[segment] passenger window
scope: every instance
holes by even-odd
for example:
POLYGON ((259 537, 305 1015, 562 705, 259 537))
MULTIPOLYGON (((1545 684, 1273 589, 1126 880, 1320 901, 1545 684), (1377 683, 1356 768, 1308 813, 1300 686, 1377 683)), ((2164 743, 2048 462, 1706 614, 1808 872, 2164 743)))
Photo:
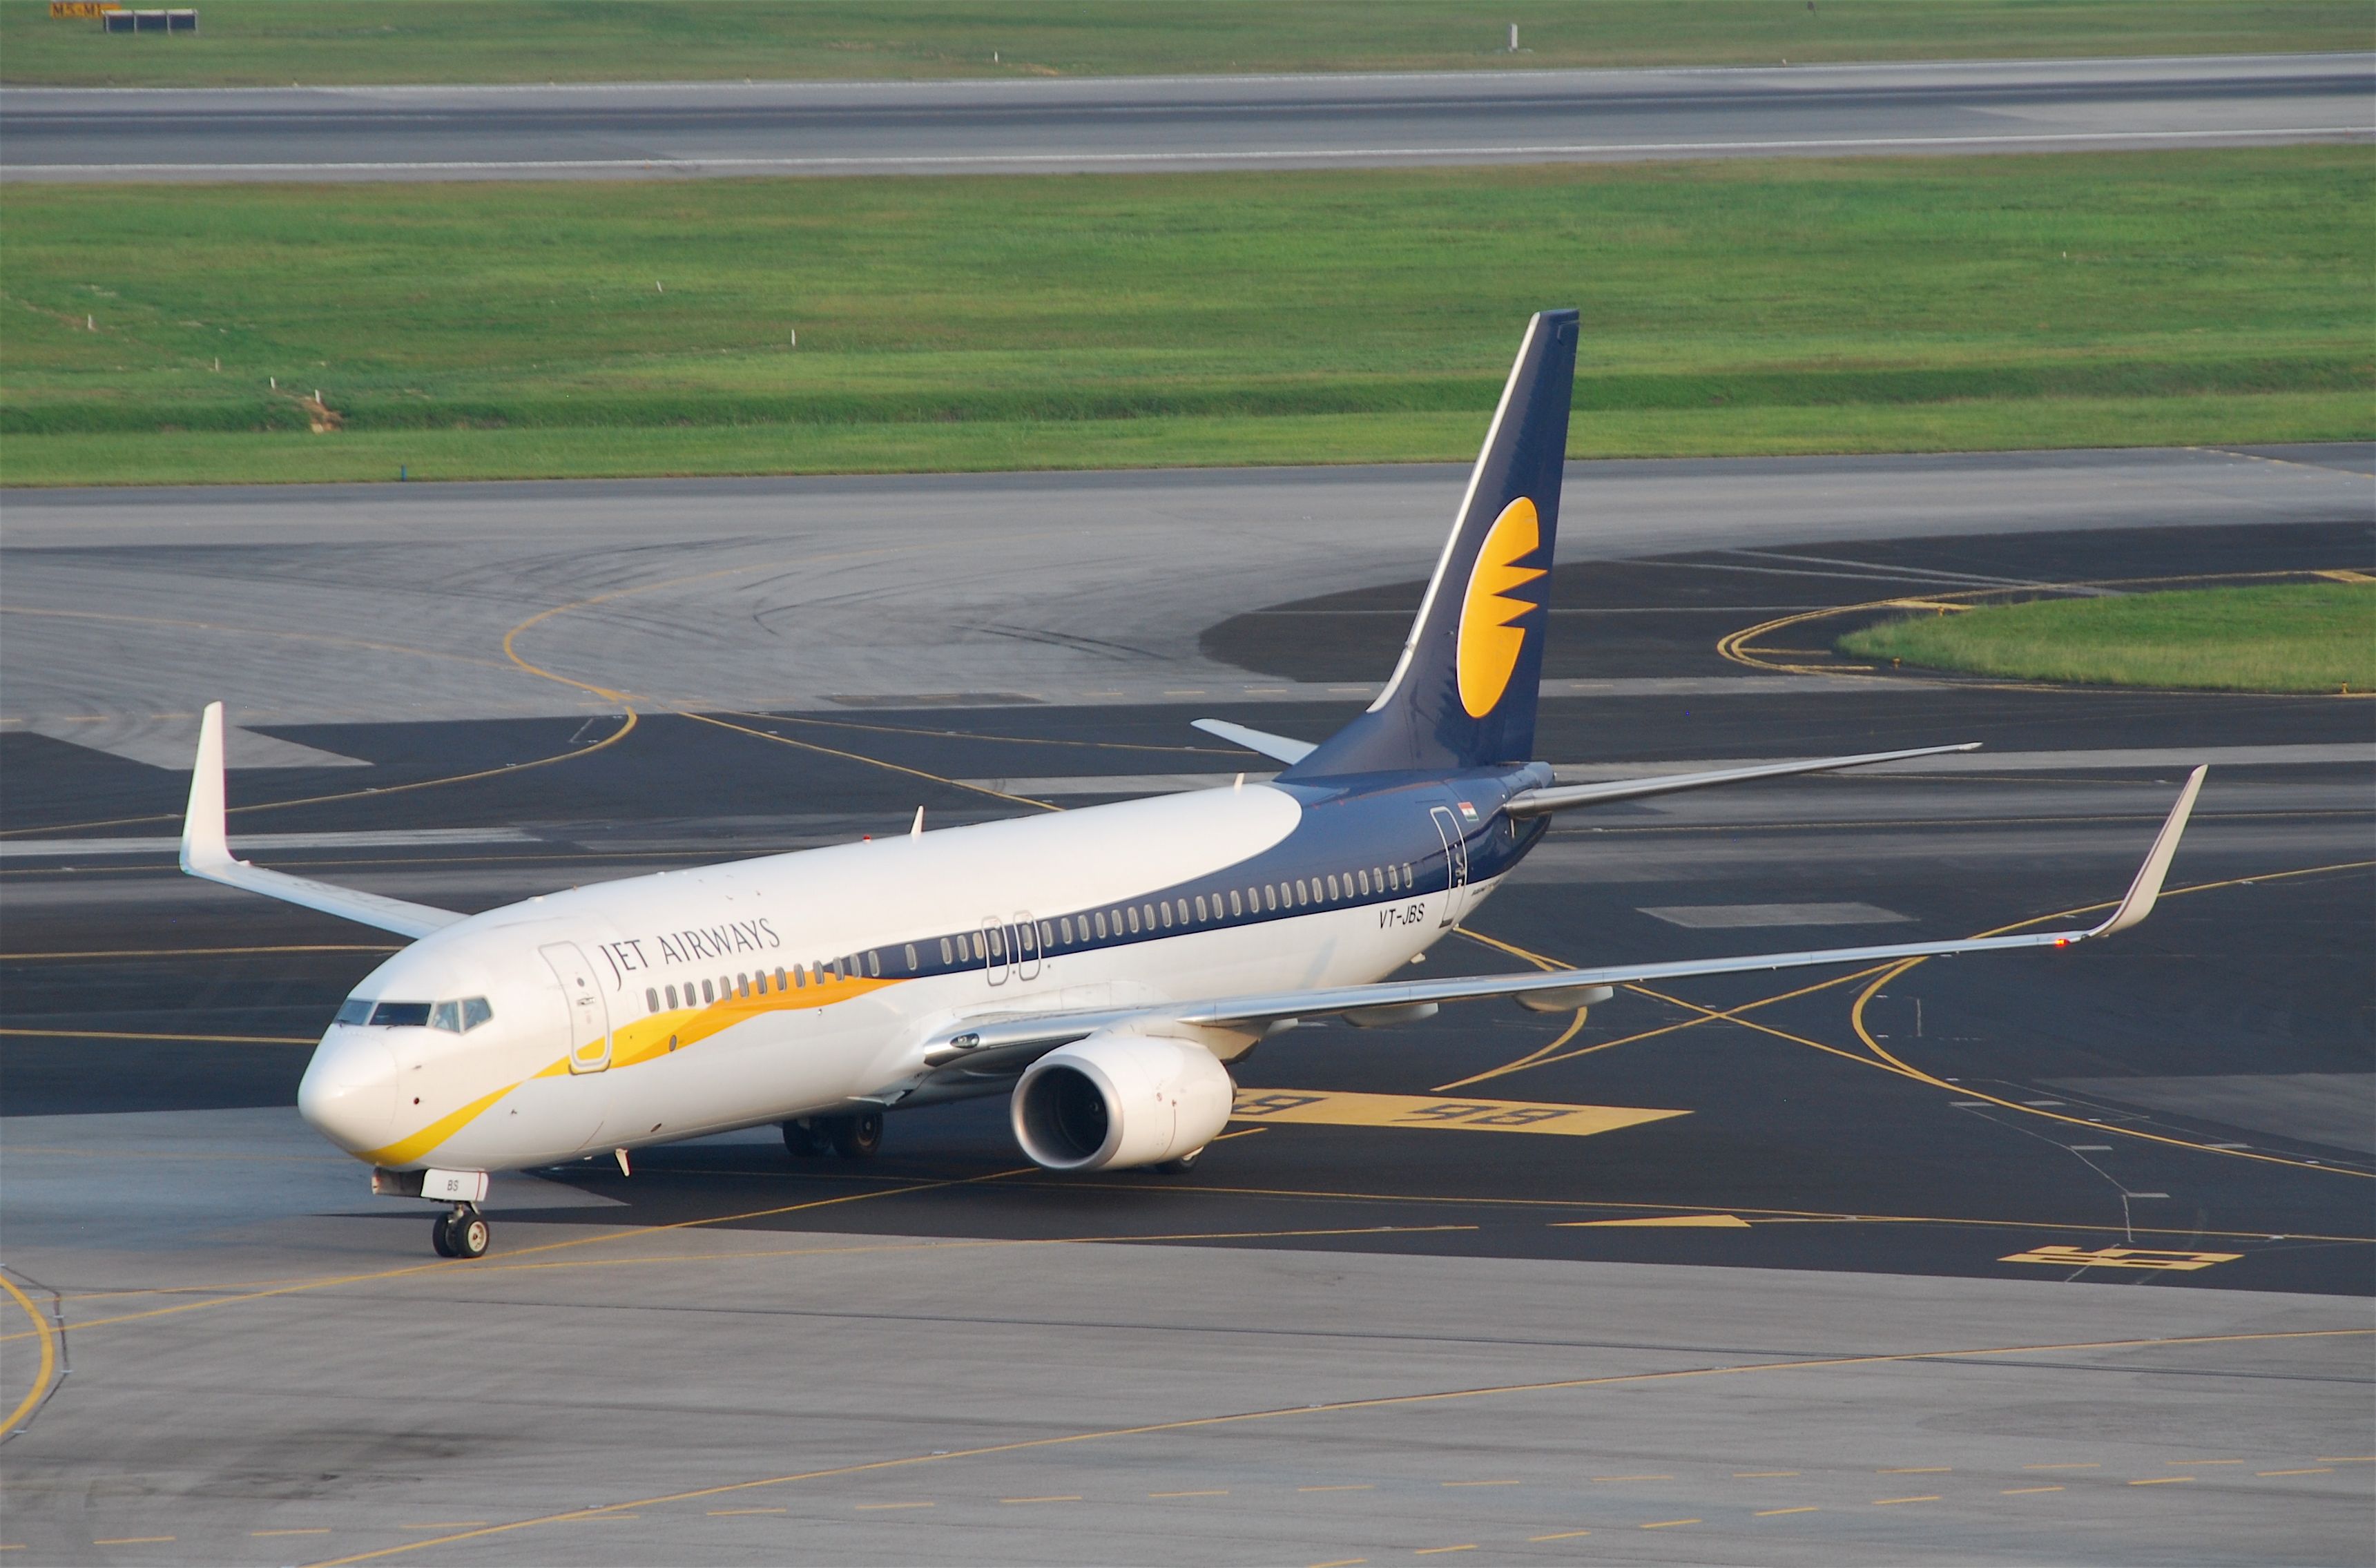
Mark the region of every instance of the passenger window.
POLYGON ((1072 923, 1070 917, 1061 917, 1057 922, 1062 944, 1070 945, 1074 942, 1072 923))
POLYGON ((791 975, 795 988, 805 988, 808 982, 808 973, 806 966, 794 966, 791 971, 791 975))
POLYGON ((1109 936, 1107 916, 1104 911, 1095 912, 1095 924, 1096 935, 1102 940, 1109 936))
POLYGON ((941 960, 944 965, 954 962, 951 942, 948 938, 944 937, 940 940, 941 960))
POLYGON ((403 1003, 381 1002, 374 1007, 370 1021, 375 1027, 425 1027, 429 1021, 432 1004, 425 1003, 403 1003))
POLYGON ((334 1023, 343 1025, 364 1025, 369 1023, 374 1004, 368 1000, 350 998, 340 1005, 334 1017, 334 1023))
POLYGON ((446 1001, 435 1004, 433 1008, 430 1022, 432 1028, 457 1034, 460 1032, 458 1002, 446 1001))
POLYGON ((960 932, 956 938, 956 956, 960 961, 969 961, 973 956, 969 944, 968 933, 960 932))
POLYGON ((1206 920, 1206 900, 1205 896, 1199 895, 1194 899, 1196 921, 1201 923, 1206 920))
POLYGON ((1308 903, 1308 894, 1306 888, 1306 885, 1302 879, 1298 879, 1295 884, 1296 902, 1300 904, 1308 903))
POLYGON ((1006 944, 1004 944, 1003 929, 993 927, 987 933, 989 954, 993 958, 1004 958, 1006 944))
POLYGON ((1413 868, 1409 862, 1404 862, 1401 867, 1402 877, 1404 887, 1408 888, 1414 885, 1413 868))
POLYGON ((713 1003, 716 999, 712 981, 707 979, 701 982, 703 1000, 705 1004, 713 1003))
POLYGON ((1337 877, 1332 873, 1326 877, 1327 898, 1332 901, 1338 899, 1340 896, 1337 877))
POLYGON ((881 971, 878 950, 870 950, 866 952, 867 968, 870 977, 879 978, 881 971))
POLYGON ((1053 942, 1052 929, 1050 922, 1043 921, 1038 922, 1040 949, 1044 952, 1053 942))
POLYGON ((779 966, 775 972, 775 990, 780 993, 789 988, 789 980, 786 970, 779 966))
POLYGON ((1172 904, 1167 900, 1160 905, 1160 923, 1163 929, 1170 929, 1174 923, 1172 904))
POLYGON ((905 944, 904 954, 909 970, 911 974, 917 972, 920 968, 917 951, 913 944, 905 944))
POLYGON ((656 988, 647 988, 647 1012, 656 1014, 660 1008, 659 993, 656 988))
POLYGON ((1372 892, 1368 872, 1357 867, 1354 878, 1358 885, 1360 895, 1366 896, 1372 892))
POLYGON ((1242 916, 1243 910, 1242 904, 1238 890, 1232 888, 1229 894, 1229 903, 1230 915, 1234 918, 1242 916))
POLYGON ((665 986, 665 994, 668 1006, 672 1010, 679 1006, 677 988, 674 984, 665 986))
POLYGON ((1154 906, 1140 906, 1140 910, 1145 916, 1146 928, 1150 932, 1156 930, 1156 921, 1154 906))

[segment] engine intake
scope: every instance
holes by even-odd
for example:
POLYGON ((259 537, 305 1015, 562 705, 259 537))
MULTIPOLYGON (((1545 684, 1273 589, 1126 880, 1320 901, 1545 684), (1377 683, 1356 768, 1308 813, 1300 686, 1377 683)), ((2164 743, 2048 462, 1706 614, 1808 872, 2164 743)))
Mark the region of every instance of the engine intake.
POLYGON ((1222 1131, 1233 1105, 1235 1087, 1228 1072, 1207 1050, 1190 1042, 1133 1035, 1098 1034, 1051 1051, 1028 1068, 1013 1092, 1010 1121, 1026 1156, 1046 1170, 1082 1171, 1153 1165, 1195 1153, 1222 1131))

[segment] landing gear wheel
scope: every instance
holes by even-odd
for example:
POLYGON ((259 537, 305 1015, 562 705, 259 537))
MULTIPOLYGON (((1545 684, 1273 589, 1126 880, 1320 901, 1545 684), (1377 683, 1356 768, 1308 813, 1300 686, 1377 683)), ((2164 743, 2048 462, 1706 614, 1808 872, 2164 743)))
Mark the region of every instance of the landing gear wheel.
POLYGON ((859 1114, 834 1118, 830 1123, 832 1146, 838 1155, 848 1159, 873 1158, 879 1150, 883 1136, 883 1118, 881 1112, 867 1112, 859 1114))
POLYGON ((1158 1172, 1167 1174, 1185 1174, 1195 1167, 1204 1152, 1202 1146, 1170 1160, 1159 1163, 1154 1168, 1158 1172))
POLYGON ((808 1119, 793 1119, 780 1124, 783 1139, 789 1154, 795 1158, 812 1158, 826 1153, 830 1141, 825 1132, 815 1122, 808 1119))
POLYGON ((466 1259, 484 1257, 491 1241, 491 1227, 482 1215, 466 1206, 438 1218, 432 1236, 435 1249, 441 1256, 466 1259))

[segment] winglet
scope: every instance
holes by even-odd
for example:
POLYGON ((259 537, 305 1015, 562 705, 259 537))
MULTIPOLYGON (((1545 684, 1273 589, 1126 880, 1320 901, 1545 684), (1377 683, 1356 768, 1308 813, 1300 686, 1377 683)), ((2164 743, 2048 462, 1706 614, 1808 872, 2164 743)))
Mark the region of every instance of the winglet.
POLYGON ((2199 765, 2192 773, 2125 897, 2109 920, 2085 933, 2090 938, 2112 934, 2142 922, 2153 909, 2208 768, 2199 765))
POLYGON ((196 874, 234 863, 227 847, 225 773, 222 703, 214 701, 205 707, 181 841, 180 862, 183 871, 196 874))

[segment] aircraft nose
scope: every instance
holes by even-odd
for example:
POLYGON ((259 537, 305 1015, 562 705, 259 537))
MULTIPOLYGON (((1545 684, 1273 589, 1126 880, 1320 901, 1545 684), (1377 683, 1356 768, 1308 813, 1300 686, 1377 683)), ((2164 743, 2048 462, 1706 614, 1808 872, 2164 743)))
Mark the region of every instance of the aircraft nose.
POLYGON ((351 1154, 383 1148, 397 1139, 396 1060, 388 1046, 350 1028, 335 1027, 315 1051, 298 1089, 298 1110, 308 1123, 351 1154))

